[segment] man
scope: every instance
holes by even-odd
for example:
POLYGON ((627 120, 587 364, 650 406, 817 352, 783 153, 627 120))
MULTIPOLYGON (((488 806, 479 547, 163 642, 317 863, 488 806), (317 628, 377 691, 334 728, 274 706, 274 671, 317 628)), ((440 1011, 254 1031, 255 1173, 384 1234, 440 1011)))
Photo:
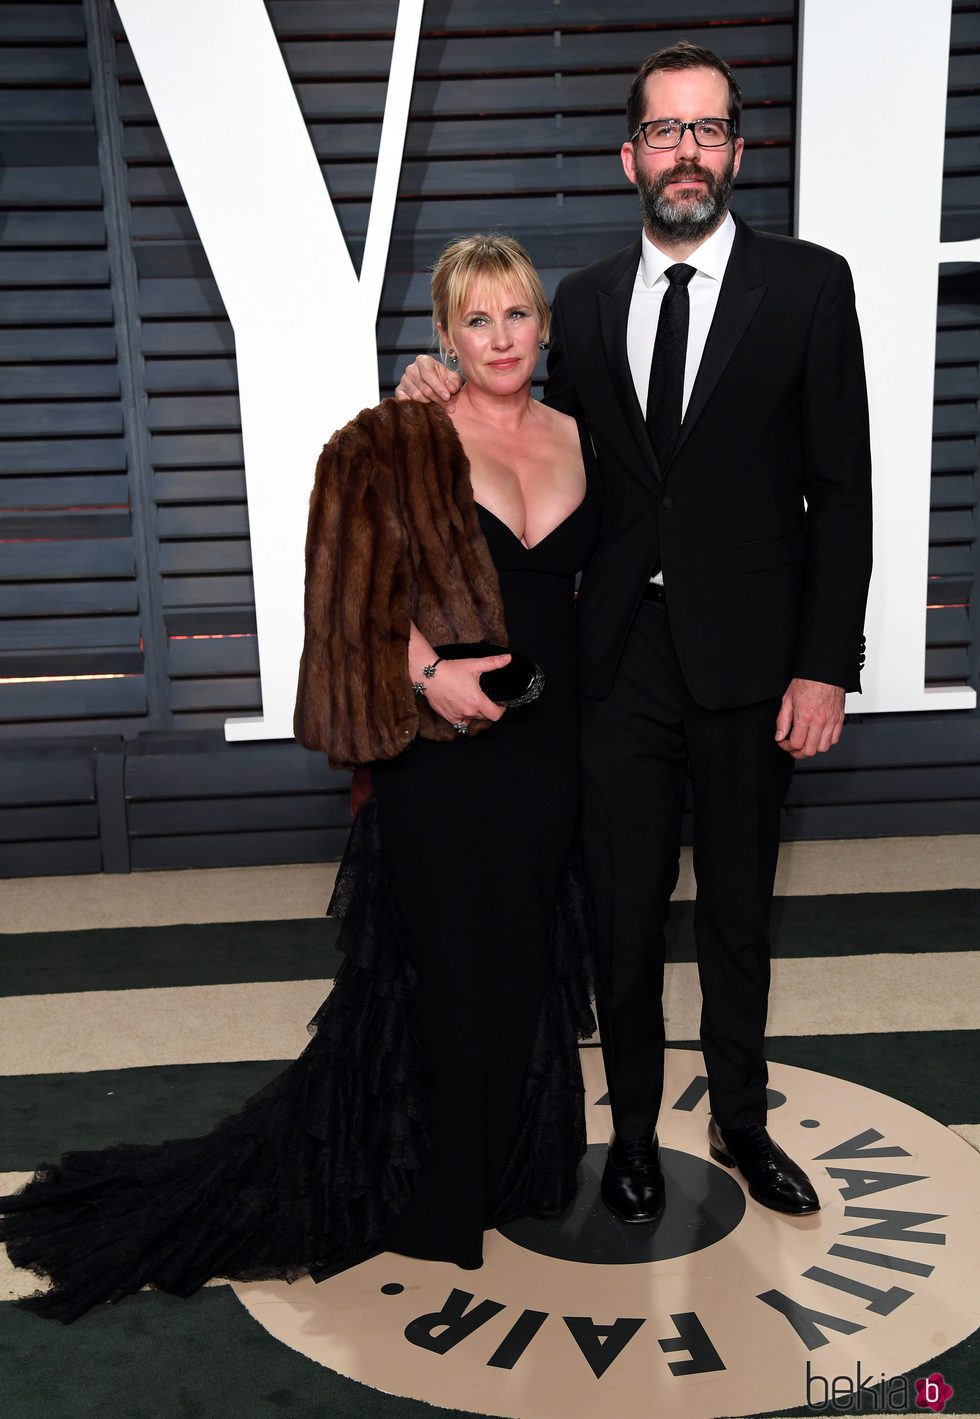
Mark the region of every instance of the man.
MULTIPOLYGON (((602 1184, 603 1201, 624 1222, 652 1222, 663 1212, 664 1192, 655 1127, 663 1083, 663 928, 677 876, 681 817, 688 776, 694 801, 695 928, 702 995, 701 1038, 709 1083, 711 1156, 742 1171, 753 1197, 775 1210, 800 1215, 820 1206, 810 1180, 766 1132, 765 1029, 769 980, 768 922, 778 850, 780 811, 794 760, 826 751, 841 736, 845 690, 858 689, 871 550, 869 431, 862 349, 849 270, 842 257, 804 242, 757 233, 727 210, 741 158, 740 93, 729 66, 707 49, 681 42, 646 59, 629 91, 623 168, 638 191, 644 223, 640 242, 562 280, 555 296, 546 401, 588 422, 603 477, 604 511, 600 546, 583 577, 579 599, 583 696, 583 830, 597 920, 601 976, 598 1006, 614 1130, 602 1184)), ((451 397, 458 381, 434 362, 421 359, 405 373, 400 397, 451 397)))

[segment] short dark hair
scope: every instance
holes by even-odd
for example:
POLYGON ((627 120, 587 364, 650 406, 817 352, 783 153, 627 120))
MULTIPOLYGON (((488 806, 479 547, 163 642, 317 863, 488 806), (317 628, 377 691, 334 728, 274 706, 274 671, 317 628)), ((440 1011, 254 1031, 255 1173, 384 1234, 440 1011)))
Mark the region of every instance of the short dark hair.
MULTIPOLYGON (((648 56, 639 68, 628 93, 626 111, 628 137, 632 138, 644 118, 646 80, 654 73, 701 68, 715 69, 727 80, 729 94, 728 115, 734 122, 733 136, 739 135, 742 103, 741 91, 729 65, 716 54, 708 49, 685 40, 681 40, 648 56)), ((673 117, 677 115, 658 115, 662 117, 673 117)), ((700 115, 721 117, 725 115, 700 115)))

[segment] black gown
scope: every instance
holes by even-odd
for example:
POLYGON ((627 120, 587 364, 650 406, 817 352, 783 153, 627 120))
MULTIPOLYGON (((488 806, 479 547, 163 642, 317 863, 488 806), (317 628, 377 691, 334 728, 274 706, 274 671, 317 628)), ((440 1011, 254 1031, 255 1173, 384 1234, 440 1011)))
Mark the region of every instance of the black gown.
POLYGON ((575 848, 578 795, 578 724, 574 579, 597 537, 598 513, 591 449, 583 438, 587 475, 585 501, 547 537, 529 549, 489 511, 479 507, 480 523, 498 573, 510 643, 543 667, 546 687, 537 702, 510 711, 480 735, 446 744, 418 739, 396 759, 373 765, 374 796, 356 818, 329 911, 342 918, 339 945, 346 954, 331 993, 310 1024, 312 1040, 296 1061, 204 1137, 73 1153, 39 1170, 21 1192, 0 1199, 0 1234, 14 1263, 52 1280, 52 1288, 18 1304, 67 1323, 100 1302, 118 1300, 145 1285, 187 1296, 213 1276, 250 1280, 327 1274, 382 1249, 479 1267, 484 1229, 519 1215, 554 1216, 571 1201, 586 1140, 577 1040, 594 1029, 588 996, 588 910, 575 848))

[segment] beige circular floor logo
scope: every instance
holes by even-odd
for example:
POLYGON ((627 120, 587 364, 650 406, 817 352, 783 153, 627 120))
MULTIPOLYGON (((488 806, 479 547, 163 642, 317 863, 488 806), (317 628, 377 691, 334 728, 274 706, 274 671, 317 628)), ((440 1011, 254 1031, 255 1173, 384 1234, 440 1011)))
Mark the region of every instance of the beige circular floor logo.
MULTIPOLYGON (((240 1301, 272 1336, 333 1370, 386 1392, 476 1413, 527 1419, 568 1419, 605 1414, 624 1419, 668 1412, 679 1419, 703 1419, 836 1401, 837 1412, 857 1408, 857 1389, 916 1368, 971 1333, 980 1318, 976 1210, 980 1157, 941 1124, 895 1100, 847 1081, 784 1065, 770 1065, 770 1127, 775 1137, 810 1173, 824 1205, 813 1217, 794 1219, 773 1213, 748 1198, 737 1175, 709 1161, 705 1136, 708 1108, 702 1058, 693 1051, 669 1050, 661 1127, 668 1209, 657 1228, 615 1224, 598 1199, 598 1181, 610 1128, 600 1051, 582 1050, 590 1141, 579 1198, 559 1223, 523 1221, 486 1235, 484 1268, 474 1272, 386 1253, 324 1282, 235 1284, 240 1301)), ((914 1413, 916 1394, 893 1384, 881 1407, 914 1413)))

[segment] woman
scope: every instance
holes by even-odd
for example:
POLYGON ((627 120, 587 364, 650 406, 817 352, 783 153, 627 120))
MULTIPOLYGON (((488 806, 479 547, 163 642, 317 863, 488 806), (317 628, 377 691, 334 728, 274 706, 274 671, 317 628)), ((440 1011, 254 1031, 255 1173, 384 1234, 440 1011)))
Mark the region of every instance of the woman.
POLYGON ((590 454, 573 421, 532 401, 530 382, 549 316, 539 280, 522 248, 505 237, 470 237, 446 248, 433 271, 434 317, 442 344, 468 380, 452 420, 432 406, 384 401, 335 435, 318 462, 307 540, 306 636, 296 709, 296 737, 343 766, 371 763, 375 797, 357 816, 332 903, 347 956, 302 1056, 233 1116, 203 1138, 72 1154, 0 1203, 0 1233, 14 1262, 54 1279, 54 1288, 22 1304, 68 1322, 101 1300, 116 1300, 146 1284, 186 1296, 213 1275, 251 1280, 339 1268, 382 1248, 474 1268, 481 1264, 483 1229, 519 1214, 553 1215, 569 1202, 585 1141, 576 1030, 592 1028, 581 968, 582 899, 569 868, 577 807, 574 574, 589 553, 597 522, 595 482, 585 471, 590 454), (451 658, 449 646, 485 641, 531 657, 545 678, 540 697, 508 709, 486 695, 479 677, 510 662, 508 653, 451 658))

